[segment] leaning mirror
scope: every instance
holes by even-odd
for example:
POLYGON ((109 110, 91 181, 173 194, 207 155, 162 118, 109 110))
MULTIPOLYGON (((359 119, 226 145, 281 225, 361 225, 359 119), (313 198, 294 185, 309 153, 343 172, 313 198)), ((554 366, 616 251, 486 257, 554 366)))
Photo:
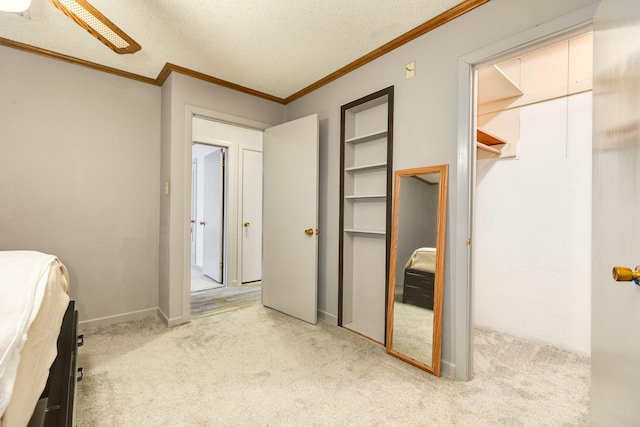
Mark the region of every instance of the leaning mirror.
POLYGON ((448 165, 433 166, 396 171, 390 257, 386 352, 440 377, 440 372, 445 240, 446 226, 447 185, 448 165))

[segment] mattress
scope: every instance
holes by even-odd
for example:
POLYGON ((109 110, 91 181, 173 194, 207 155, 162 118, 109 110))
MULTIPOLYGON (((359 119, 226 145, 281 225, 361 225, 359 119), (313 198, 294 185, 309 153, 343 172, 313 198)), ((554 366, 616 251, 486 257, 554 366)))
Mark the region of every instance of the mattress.
POLYGON ((425 248, 419 248, 414 251, 404 267, 406 271, 406 269, 412 269, 435 273, 436 255, 436 248, 423 247, 425 248))
POLYGON ((49 369, 57 354, 57 341, 63 317, 69 302, 68 289, 68 272, 62 263, 54 256, 33 251, 0 251, 0 293, 3 297, 0 301, 0 415, 0 427, 26 426, 47 381, 49 369))

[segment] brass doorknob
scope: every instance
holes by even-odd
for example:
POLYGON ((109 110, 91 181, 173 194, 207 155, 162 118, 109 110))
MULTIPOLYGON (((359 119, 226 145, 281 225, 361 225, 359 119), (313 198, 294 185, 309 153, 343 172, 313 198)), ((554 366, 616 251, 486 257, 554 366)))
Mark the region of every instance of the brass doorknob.
POLYGON ((308 236, 312 236, 314 233, 314 231, 311 227, 310 229, 307 229, 303 232, 308 236))
POLYGON ((637 266, 635 271, 627 267, 619 266, 615 266, 613 269, 612 274, 615 281, 632 281, 640 286, 640 272, 637 266))
POLYGON ((200 221, 200 223, 199 224, 204 226, 205 224, 205 222, 204 221, 200 221))
POLYGON ((245 222, 243 223, 244 227, 248 227, 250 226, 250 222, 245 222))

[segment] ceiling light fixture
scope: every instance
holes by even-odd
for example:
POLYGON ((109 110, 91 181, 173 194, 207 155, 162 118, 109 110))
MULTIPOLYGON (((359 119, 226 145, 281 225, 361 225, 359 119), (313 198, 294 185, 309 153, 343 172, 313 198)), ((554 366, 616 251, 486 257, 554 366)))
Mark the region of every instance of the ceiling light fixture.
POLYGON ((19 13, 26 11, 30 6, 31 0, 0 0, 0 11, 19 13))
POLYGON ((49 0, 53 5, 103 43, 115 52, 119 54, 125 54, 134 53, 141 49, 141 46, 119 28, 85 0, 49 0))

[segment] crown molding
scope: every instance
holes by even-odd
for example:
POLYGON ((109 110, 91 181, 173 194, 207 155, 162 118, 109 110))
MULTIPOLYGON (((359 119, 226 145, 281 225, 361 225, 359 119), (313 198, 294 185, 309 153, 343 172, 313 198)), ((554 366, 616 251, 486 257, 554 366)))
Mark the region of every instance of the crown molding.
POLYGON ((166 63, 156 79, 154 84, 161 86, 173 71, 174 72, 189 76, 201 80, 231 89, 282 104, 286 103, 284 99, 262 92, 255 90, 227 81, 202 73, 170 63, 166 63))
POLYGON ((0 37, 0 46, 4 46, 21 50, 26 52, 59 60, 99 71, 138 81, 149 84, 155 84, 155 79, 150 78, 92 62, 70 56, 45 49, 39 48, 34 46, 0 37))
POLYGON ((490 1, 491 0, 467 0, 437 16, 369 53, 312 84, 288 97, 284 99, 284 103, 287 104, 300 98, 372 61, 413 40, 445 24, 470 11, 490 1))
POLYGON ((103 72, 161 87, 172 72, 178 73, 244 93, 285 105, 302 97, 372 61, 411 41, 490 1, 491 0, 467 0, 415 28, 356 60, 286 98, 282 98, 252 89, 167 62, 155 79, 124 71, 48 50, 0 37, 0 45, 59 60, 103 72))

